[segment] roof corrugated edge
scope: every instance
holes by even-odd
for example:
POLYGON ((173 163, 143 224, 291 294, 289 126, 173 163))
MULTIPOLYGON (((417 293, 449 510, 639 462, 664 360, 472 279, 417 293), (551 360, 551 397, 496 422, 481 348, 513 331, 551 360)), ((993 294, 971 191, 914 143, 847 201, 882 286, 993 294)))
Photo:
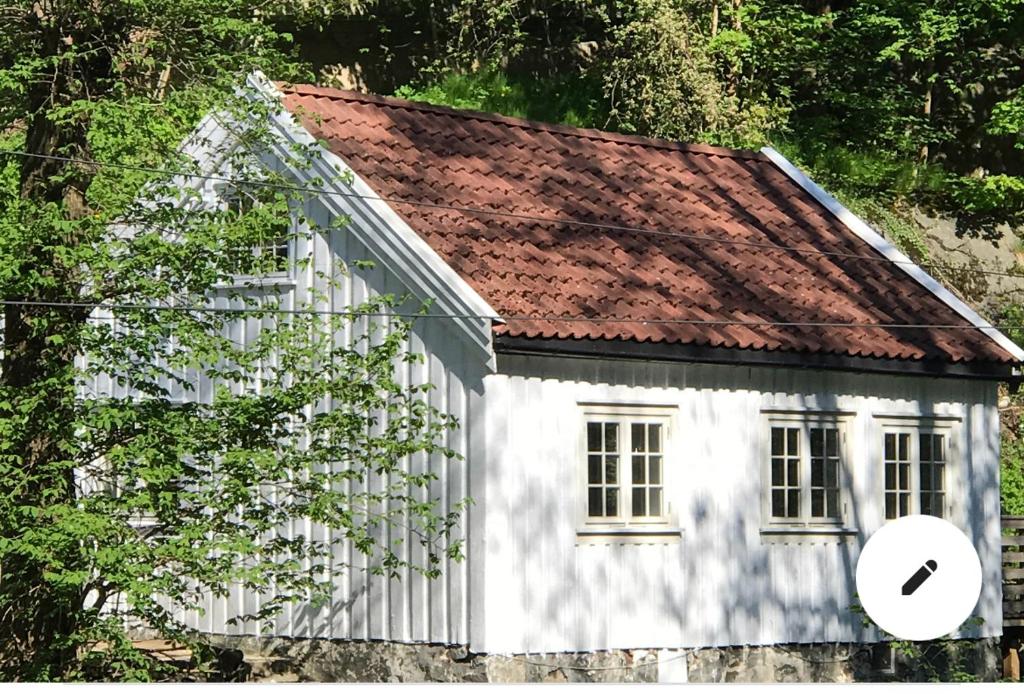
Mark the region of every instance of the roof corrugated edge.
POLYGON ((274 81, 275 86, 283 92, 301 95, 318 96, 355 102, 382 105, 394 108, 406 109, 496 123, 504 125, 600 141, 748 160, 769 161, 765 155, 757 151, 678 142, 670 140, 629 135, 593 129, 554 124, 477 111, 457 109, 428 103, 305 84, 294 84, 274 81))

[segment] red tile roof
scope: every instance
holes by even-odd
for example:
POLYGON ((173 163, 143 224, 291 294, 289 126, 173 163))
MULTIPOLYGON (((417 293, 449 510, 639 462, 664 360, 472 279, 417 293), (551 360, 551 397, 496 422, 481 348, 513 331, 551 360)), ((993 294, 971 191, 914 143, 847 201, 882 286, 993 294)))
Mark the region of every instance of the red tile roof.
POLYGON ((563 222, 540 222, 448 209, 391 204, 422 238, 503 316, 582 316, 599 322, 512 319, 494 329, 508 336, 639 341, 917 360, 1015 362, 1008 352, 977 329, 684 324, 663 321, 682 320, 819 323, 971 325, 964 318, 894 264, 766 248, 759 243, 883 258, 762 154, 556 126, 316 87, 279 85, 290 109, 381 196, 455 206, 662 231, 658 234, 600 229, 563 222), (671 234, 699 235, 755 244, 711 243, 671 234))

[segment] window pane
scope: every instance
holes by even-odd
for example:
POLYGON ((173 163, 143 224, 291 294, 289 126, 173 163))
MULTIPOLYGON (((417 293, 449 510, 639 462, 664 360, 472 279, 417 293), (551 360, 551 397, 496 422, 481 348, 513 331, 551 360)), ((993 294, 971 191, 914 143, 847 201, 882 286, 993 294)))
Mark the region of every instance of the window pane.
POLYGON ((941 435, 935 435, 933 438, 933 460, 941 462, 945 460, 945 436, 941 435))
POLYGON ((933 467, 933 489, 936 491, 945 491, 945 482, 944 478, 945 464, 935 464, 933 467))
POLYGON ((898 488, 902 490, 906 490, 910 488, 909 479, 910 465, 906 463, 901 463, 898 465, 899 481, 898 488))
POLYGON ((932 460, 932 438, 931 434, 920 434, 919 436, 920 454, 921 461, 928 461, 932 460))
POLYGON ((614 452, 618 452, 618 424, 614 423, 605 423, 604 427, 605 451, 614 452))
POLYGON ((617 483, 617 470, 618 456, 614 455, 607 455, 605 461, 605 482, 608 484, 613 484, 617 483))
POLYGON ((634 455, 632 458, 632 482, 635 484, 641 484, 645 482, 645 457, 641 455, 634 455))
POLYGON ((787 452, 789 456, 799 455, 798 439, 799 435, 799 429, 795 428, 789 428, 787 431, 787 452))
POLYGON ((896 510, 896 493, 885 493, 885 515, 886 519, 893 519, 897 517, 896 510))
POLYGON ((605 515, 611 517, 618 516, 618 488, 607 488, 605 491, 605 515))
POLYGON ((825 486, 831 488, 838 488, 839 485, 838 480, 838 460, 832 460, 826 461, 825 468, 825 486))
POLYGON ((934 515, 941 518, 944 517, 944 494, 938 493, 933 495, 933 507, 934 515))
POLYGON ((645 425, 641 423, 635 423, 631 425, 631 446, 633 452, 644 452, 645 449, 646 439, 645 425))
POLYGON ((909 515, 909 494, 901 493, 899 496, 899 514, 901 517, 904 516, 909 515))
POLYGON ((793 486, 797 485, 799 483, 798 478, 798 460, 797 460, 791 458, 787 460, 787 481, 788 485, 793 486))
POLYGON ((811 515, 814 517, 824 517, 824 491, 819 489, 811 490, 811 515))
POLYGON ((646 497, 645 487, 635 487, 632 491, 632 516, 647 516, 646 497))
POLYGON ((896 489, 896 464, 885 464, 885 489, 896 489))
POLYGON ((662 516, 662 504, 661 500, 662 490, 660 487, 654 487, 650 489, 649 506, 649 515, 654 516, 662 516))
POLYGON ((932 511, 931 500, 931 494, 921 494, 921 513, 925 515, 933 515, 932 511))
POLYGON ((909 460, 909 448, 910 434, 900 434, 898 438, 899 448, 899 459, 902 461, 909 460))
POLYGON ((811 487, 820 487, 824 486, 824 461, 821 459, 812 459, 811 466, 811 487))
POLYGON ((784 486, 784 458, 772 458, 772 478, 771 482, 772 486, 784 486))
POLYGON ((785 492, 782 490, 773 490, 771 495, 772 501, 772 516, 777 517, 785 517, 785 492))
POLYGON ((884 454, 885 460, 896 460, 896 438, 894 434, 888 433, 884 436, 885 449, 884 454))
POLYGON ((656 453, 661 452, 661 434, 662 424, 648 424, 648 451, 656 453))
POLYGON ((588 515, 592 517, 599 517, 603 516, 602 493, 602 488, 598 487, 590 487, 588 490, 588 515))
POLYGON ((588 482, 594 484, 601 484, 601 455, 588 455, 588 482))
POLYGON ((812 428, 810 431, 810 453, 812 457, 822 457, 824 454, 824 431, 819 428, 812 428))
POLYGON ((661 456, 651 456, 649 460, 649 484, 661 484, 661 473, 662 461, 661 456))
POLYGON ((839 433, 837 429, 826 429, 826 455, 830 457, 839 457, 839 433))
POLYGON ((839 494, 838 490, 829 490, 826 495, 826 515, 831 518, 840 518, 839 509, 839 494))
POLYGON ((596 422, 587 422, 587 451, 601 451, 601 424, 596 422))
POLYGON ((932 465, 923 462, 920 466, 920 489, 924 492, 931 489, 932 465))
POLYGON ((798 517, 799 513, 799 490, 789 490, 787 493, 787 517, 798 517))
POLYGON ((779 427, 773 427, 771 430, 771 456, 782 456, 785 454, 784 443, 784 430, 779 427))

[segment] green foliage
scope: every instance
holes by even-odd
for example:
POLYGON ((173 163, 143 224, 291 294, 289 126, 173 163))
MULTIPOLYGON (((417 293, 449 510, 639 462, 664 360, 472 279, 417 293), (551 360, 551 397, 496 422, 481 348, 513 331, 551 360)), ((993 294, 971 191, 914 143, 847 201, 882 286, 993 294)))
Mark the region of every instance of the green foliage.
POLYGON ((1024 94, 1015 94, 1012 98, 1006 99, 995 106, 992 111, 992 117, 987 130, 993 134, 1014 136, 1016 140, 1015 147, 1024 148, 1024 94))
POLYGON ((626 21, 612 32, 613 51, 605 71, 605 90, 611 106, 612 123, 620 130, 680 140, 740 146, 758 146, 766 141, 768 132, 781 121, 785 109, 770 102, 749 100, 744 103, 722 83, 718 76, 714 53, 731 63, 738 63, 749 50, 749 37, 738 32, 719 34, 713 48, 697 29, 687 12, 671 0, 643 0, 634 5, 626 21))
MULTIPOLYGON (((870 617, 859 601, 859 597, 855 594, 853 603, 848 608, 854 615, 859 615, 862 627, 876 629, 892 647, 897 657, 897 681, 928 682, 978 682, 978 677, 972 672, 969 653, 964 650, 964 643, 945 637, 924 641, 912 641, 900 639, 882 629, 870 617)), ((982 626, 985 620, 981 617, 971 616, 954 631, 960 632, 982 626)))
MULTIPOLYGON (((433 577, 442 558, 460 559, 461 543, 446 540, 462 506, 440 512, 428 491, 434 476, 398 465, 409 456, 456 457, 442 442, 456 421, 430 407, 425 386, 403 387, 396 370, 420 358, 406 350, 409 322, 375 315, 418 308, 400 297, 380 296, 346 313, 324 313, 343 280, 298 257, 298 267, 326 288, 289 312, 267 274, 279 269, 276 257, 259 249, 321 233, 313 221, 287 223, 309 202, 261 159, 271 136, 267 126, 277 107, 237 92, 254 67, 282 79, 310 79, 276 20, 317 21, 327 4, 299 2, 266 3, 258 11, 242 0, 78 3, 34 3, 26 1, 0 8, 0 146, 41 156, 0 155, 0 297, 4 303, 0 382, 0 623, 0 677, 6 680, 140 680, 168 678, 167 668, 137 652, 123 632, 126 620, 137 620, 206 657, 211 652, 177 617, 238 585, 263 596, 259 610, 241 618, 268 621, 290 600, 322 601, 345 566, 334 560, 333 545, 348 540, 380 575, 414 570, 433 577), (210 147, 222 173, 263 185, 217 183, 204 192, 202 179, 159 176, 146 166, 195 173, 199 164, 179 143, 211 110, 233 137, 225 146, 198 137, 190 147, 210 147), (386 528, 399 522, 419 540, 415 553, 386 541, 386 528), (53 155, 116 163, 127 168, 46 159, 53 155), (240 201, 226 208, 208 202, 211 195, 240 201), (315 532, 280 533, 308 521, 315 532), (246 313, 208 310, 217 303, 246 313)), ((309 167, 316 148, 297 147, 283 154, 298 169, 309 167)), ((330 10, 349 12, 354 5, 341 1, 330 10)))
POLYGON ((952 186, 951 196, 960 210, 957 227, 988 238, 998 238, 1001 234, 997 227, 1001 224, 1021 225, 1024 221, 1024 177, 1005 175, 990 175, 982 178, 960 177, 952 186))
POLYGON ((606 120, 599 85, 587 75, 532 79, 513 79, 496 68, 489 68, 470 73, 448 73, 437 81, 421 87, 406 85, 394 92, 397 97, 461 109, 475 110, 540 121, 561 123, 577 127, 593 127, 606 120))
POLYGON ((1024 440, 1020 439, 1023 432, 1017 431, 1012 439, 1004 436, 1001 448, 1000 473, 1001 510, 1004 515, 1024 515, 1024 440))

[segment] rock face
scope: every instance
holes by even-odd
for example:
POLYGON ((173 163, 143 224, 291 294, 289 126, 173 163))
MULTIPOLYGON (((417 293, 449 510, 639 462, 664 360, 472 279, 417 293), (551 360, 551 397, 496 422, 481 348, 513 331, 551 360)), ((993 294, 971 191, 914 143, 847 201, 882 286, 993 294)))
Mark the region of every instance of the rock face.
POLYGON ((999 275, 1024 266, 1024 246, 1020 237, 1006 225, 999 226, 997 237, 991 239, 961 236, 957 234, 956 220, 930 216, 920 209, 915 208, 911 215, 919 230, 922 241, 932 262, 937 263, 937 267, 927 266, 926 270, 937 276, 973 306, 984 311, 994 309, 1007 299, 1020 300, 1020 292, 1024 290, 1024 273, 1019 277, 999 275))
POLYGON ((764 682, 949 681, 967 678, 990 681, 998 678, 999 639, 962 640, 926 650, 927 658, 890 652, 889 647, 860 644, 800 644, 765 647, 706 648, 671 651, 641 650, 615 650, 610 652, 509 655, 471 653, 465 646, 381 642, 213 636, 217 645, 242 651, 250 667, 249 681, 390 682, 764 682))

